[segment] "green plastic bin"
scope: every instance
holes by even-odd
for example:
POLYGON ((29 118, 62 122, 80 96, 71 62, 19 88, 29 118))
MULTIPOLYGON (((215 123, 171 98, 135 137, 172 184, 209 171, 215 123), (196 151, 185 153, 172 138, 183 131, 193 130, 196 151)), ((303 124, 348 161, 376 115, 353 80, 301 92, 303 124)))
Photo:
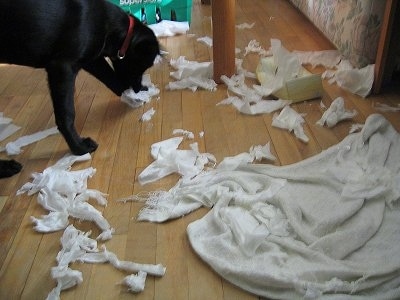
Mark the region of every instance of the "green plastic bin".
POLYGON ((146 15, 147 23, 152 24, 156 23, 156 9, 161 13, 161 18, 164 20, 185 21, 191 22, 192 0, 107 0, 122 8, 123 10, 132 14, 139 19, 142 20, 142 10, 144 10, 146 15))

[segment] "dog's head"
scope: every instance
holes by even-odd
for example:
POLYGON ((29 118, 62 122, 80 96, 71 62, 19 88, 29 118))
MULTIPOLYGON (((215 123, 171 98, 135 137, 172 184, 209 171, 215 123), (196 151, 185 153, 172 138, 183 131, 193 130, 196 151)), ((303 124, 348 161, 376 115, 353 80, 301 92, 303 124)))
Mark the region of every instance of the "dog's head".
POLYGON ((160 49, 158 41, 153 31, 149 28, 141 23, 138 19, 133 17, 134 23, 133 33, 127 49, 123 56, 118 57, 113 60, 113 66, 118 78, 120 82, 126 89, 132 88, 136 93, 147 88, 141 85, 142 80, 142 76, 145 71, 153 65, 156 56, 160 54, 160 49))

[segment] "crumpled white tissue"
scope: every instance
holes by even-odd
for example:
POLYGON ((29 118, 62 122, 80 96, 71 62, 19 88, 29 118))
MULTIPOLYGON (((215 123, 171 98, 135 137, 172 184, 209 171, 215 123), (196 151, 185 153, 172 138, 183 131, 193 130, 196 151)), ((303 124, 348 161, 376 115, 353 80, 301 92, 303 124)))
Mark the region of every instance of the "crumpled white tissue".
POLYGON ((236 96, 231 96, 216 104, 219 105, 227 105, 231 104, 240 112, 244 114, 250 115, 254 115, 267 113, 271 113, 284 107, 290 104, 291 102, 287 100, 277 99, 279 100, 260 100, 256 102, 246 101, 246 98, 240 98, 236 96))
POLYGON ((236 28, 241 30, 244 29, 250 29, 254 27, 255 23, 256 22, 254 22, 250 24, 246 22, 244 23, 238 24, 237 23, 236 28))
POLYGON ((99 191, 87 188, 87 179, 95 174, 96 170, 91 167, 82 170, 70 171, 72 164, 78 161, 84 161, 92 159, 89 153, 81 156, 77 156, 69 155, 62 158, 55 164, 47 168, 41 173, 32 173, 33 182, 25 183, 17 192, 17 196, 25 193, 32 195, 38 193, 37 200, 39 204, 49 211, 49 214, 40 218, 32 217, 30 218, 35 225, 34 230, 41 232, 51 232, 60 230, 65 228, 69 225, 68 217, 70 216, 79 219, 93 221, 103 231, 98 237, 99 240, 106 240, 112 237, 113 230, 108 222, 103 216, 101 212, 96 209, 88 202, 90 198, 96 200, 98 204, 104 206, 107 204, 106 195, 99 191))
POLYGON ((250 53, 256 53, 260 55, 261 56, 269 56, 272 54, 269 50, 265 50, 260 44, 257 40, 251 40, 245 48, 245 51, 244 56, 246 56, 250 53))
POLYGON ((381 103, 376 103, 375 106, 376 109, 382 112, 399 112, 400 110, 400 104, 398 104, 396 108, 396 106, 391 106, 387 104, 381 103))
POLYGON ((304 132, 302 125, 305 121, 302 116, 289 106, 285 106, 279 114, 274 114, 273 118, 272 125, 273 126, 283 129, 287 129, 289 132, 293 132, 297 138, 306 143, 310 140, 309 139, 304 132))
POLYGON ((270 113, 274 111, 278 110, 291 103, 291 101, 281 99, 275 100, 269 100, 263 99, 264 96, 260 90, 254 85, 252 89, 245 84, 245 76, 242 72, 242 74, 234 75, 230 78, 225 75, 221 76, 221 80, 227 85, 229 91, 232 92, 239 96, 231 96, 216 104, 219 105, 227 105, 231 104, 239 111, 244 114, 253 115, 266 113, 270 113))
POLYGON ((202 172, 206 164, 217 162, 214 156, 208 153, 200 153, 197 148, 197 143, 190 144, 192 150, 183 150, 177 149, 183 140, 183 137, 175 137, 155 143, 151 147, 151 155, 155 160, 139 174, 138 179, 139 183, 142 185, 155 181, 173 173, 179 173, 184 178, 191 178, 202 172))
POLYGON ((59 133, 57 127, 53 127, 42 131, 39 131, 33 134, 20 137, 17 140, 7 143, 5 147, 1 149, 0 150, 4 151, 5 150, 6 151, 8 155, 17 155, 21 153, 22 152, 21 147, 27 146, 28 145, 39 141, 51 135, 53 135, 59 133))
POLYGON ((327 70, 322 74, 322 78, 329 79, 328 83, 332 84, 335 83, 342 88, 353 93, 361 96, 366 97, 370 94, 372 87, 374 79, 374 64, 367 65, 363 68, 359 69, 353 67, 350 62, 346 60, 342 60, 336 67, 336 70, 327 70))
POLYGON ((342 56, 338 50, 333 50, 311 51, 301 51, 295 50, 297 51, 293 51, 298 57, 302 65, 303 64, 311 64, 313 68, 319 65, 323 66, 327 68, 333 68, 337 66, 340 62, 342 60, 342 56))
POLYGON ((151 81, 150 75, 149 74, 145 74, 142 78, 142 85, 148 87, 148 91, 139 91, 137 94, 133 89, 129 89, 125 90, 121 96, 121 101, 125 103, 134 108, 140 107, 144 104, 149 102, 152 98, 160 93, 160 91, 151 81))
MULTIPOLYGON (((69 225, 65 230, 60 240, 62 247, 56 258, 57 262, 57 266, 53 267, 51 271, 52 278, 57 281, 57 285, 48 295, 47 300, 51 300, 60 299, 60 295, 61 291, 77 285, 83 282, 82 272, 69 268, 70 264, 75 262, 90 263, 109 263, 119 270, 130 272, 138 272, 138 278, 135 280, 129 279, 127 283, 131 290, 137 292, 143 291, 147 274, 158 276, 164 276, 166 268, 161 265, 140 264, 128 261, 121 261, 114 253, 107 250, 104 246, 98 250, 97 241, 89 237, 90 232, 85 233, 76 229, 73 225, 69 225)), ((135 276, 131 274, 129 277, 135 276)))
POLYGON ((147 273, 142 271, 139 271, 138 274, 132 274, 128 276, 125 277, 122 282, 124 285, 128 286, 128 290, 132 292, 137 293, 143 291, 145 286, 145 282, 147 275, 147 273))
POLYGON ((153 31, 157 38, 158 37, 168 37, 186 33, 189 29, 189 23, 187 22, 180 22, 167 20, 163 20, 160 22, 155 24, 151 24, 147 26, 153 31))
POLYGON ((270 142, 264 145, 257 145, 250 148, 249 152, 244 152, 230 157, 226 157, 218 164, 217 169, 222 170, 235 170, 239 165, 252 163, 255 161, 260 161, 263 159, 275 161, 276 157, 271 153, 270 148, 270 142))
POLYGON ((2 141, 13 134, 18 131, 21 127, 16 125, 12 123, 12 119, 4 116, 3 112, 0 112, 0 141, 2 141))
POLYGON ((197 38, 197 41, 205 44, 206 46, 211 47, 213 46, 213 40, 212 38, 208 36, 204 36, 204 37, 197 38))
POLYGON ((170 73, 171 77, 177 79, 177 81, 168 83, 166 88, 171 90, 186 89, 191 89, 192 91, 196 91, 198 87, 215 92, 217 85, 213 79, 213 66, 212 62, 205 62, 189 61, 183 56, 181 56, 177 59, 171 59, 170 64, 176 71, 170 73))
POLYGON ((152 120, 151 119, 155 113, 155 111, 153 107, 151 108, 144 113, 143 114, 140 120, 144 122, 148 121, 152 120))
POLYGON ((174 129, 173 131, 173 135, 182 135, 188 138, 189 139, 194 139, 194 135, 193 132, 187 130, 181 129, 174 129))
POLYGON ((326 126, 330 128, 334 126, 339 122, 343 120, 350 119, 357 115, 357 111, 355 110, 350 111, 345 109, 344 103, 344 99, 342 97, 338 97, 332 102, 330 106, 324 113, 320 120, 319 120, 315 123, 321 126, 328 125, 326 126))

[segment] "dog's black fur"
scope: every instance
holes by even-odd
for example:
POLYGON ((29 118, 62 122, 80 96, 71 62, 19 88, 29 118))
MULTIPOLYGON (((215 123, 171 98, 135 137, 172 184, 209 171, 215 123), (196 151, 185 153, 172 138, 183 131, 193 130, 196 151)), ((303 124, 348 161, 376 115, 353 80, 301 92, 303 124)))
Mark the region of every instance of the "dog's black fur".
MULTIPOLYGON (((143 73, 152 65, 156 55, 160 52, 158 42, 153 32, 136 18, 133 31, 133 37, 124 58, 118 59, 117 54, 122 45, 127 33, 129 25, 129 17, 121 8, 104 0, 0 0, 0 62, 47 69, 48 80, 57 126, 67 142, 72 153, 78 155, 84 154, 96 150, 98 144, 89 138, 81 138, 76 131, 74 124, 75 115, 74 104, 74 88, 76 75, 80 69, 86 70, 101 81, 117 95, 121 95, 123 91, 131 87, 136 93, 144 88, 141 83, 143 73), (106 62, 105 57, 109 57, 113 63, 113 68, 106 62)), ((15 161, 1 161, 0 166, 0 176, 6 177, 20 171, 15 166, 15 161)))

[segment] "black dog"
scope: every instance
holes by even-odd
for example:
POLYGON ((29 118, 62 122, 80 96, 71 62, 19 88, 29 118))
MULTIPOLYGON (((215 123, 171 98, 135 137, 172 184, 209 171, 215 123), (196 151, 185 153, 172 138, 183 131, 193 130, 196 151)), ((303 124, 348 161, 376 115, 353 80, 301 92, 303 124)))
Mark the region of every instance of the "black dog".
MULTIPOLYGON (((76 76, 79 70, 83 69, 95 76, 116 94, 120 96, 125 89, 132 88, 136 93, 144 88, 141 83, 143 73, 152 66, 155 58, 160 52, 158 42, 153 32, 136 18, 129 15, 117 6, 104 0, 0 0, 0 62, 46 69, 56 122, 59 129, 73 154, 80 155, 97 150, 97 144, 91 138, 81 138, 76 131, 74 124, 75 115, 74 104, 74 89, 76 76), (105 57, 110 57, 113 67, 106 62, 105 57)), ((6 177, 8 168, 11 175, 19 171, 15 166, 15 161, 1 161, 0 166, 0 176, 6 177)))

